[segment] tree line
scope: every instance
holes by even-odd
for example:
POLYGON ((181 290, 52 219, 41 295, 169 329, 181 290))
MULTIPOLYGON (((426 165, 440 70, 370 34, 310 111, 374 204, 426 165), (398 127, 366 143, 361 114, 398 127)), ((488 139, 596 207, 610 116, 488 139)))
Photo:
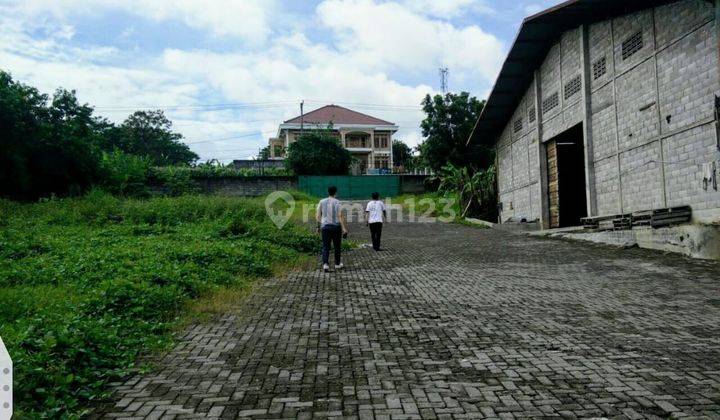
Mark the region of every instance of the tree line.
POLYGON ((94 114, 94 109, 89 105, 80 103, 74 91, 59 89, 51 96, 41 93, 35 88, 15 81, 8 72, 0 71, 0 196, 26 200, 55 194, 60 195, 80 194, 93 185, 106 184, 118 176, 118 171, 138 165, 159 166, 192 164, 200 158, 181 141, 182 135, 171 130, 171 121, 160 111, 135 111, 120 125, 94 114))
MULTIPOLYGON (((192 165, 200 158, 182 142, 182 135, 172 131, 171 122, 161 111, 135 111, 119 125, 97 115, 89 104, 80 104, 74 91, 59 89, 51 96, 41 93, 35 88, 16 81, 7 73, 0 70, 0 197, 25 200, 54 195, 74 195, 82 193, 92 186, 98 185, 112 192, 126 193, 146 181, 151 167, 192 165)), ((470 179, 476 172, 490 169, 494 160, 494 150, 466 143, 485 102, 466 93, 426 96, 422 103, 425 116, 420 125, 424 140, 414 149, 396 138, 392 144, 394 163, 407 169, 428 168, 439 174, 461 173, 455 169, 466 168, 470 179)), ((351 156, 329 132, 322 130, 308 133, 289 147, 286 160, 287 168, 297 174, 330 175, 347 174, 352 163, 351 156)), ((270 149, 263 148, 258 158, 267 157, 270 149)))

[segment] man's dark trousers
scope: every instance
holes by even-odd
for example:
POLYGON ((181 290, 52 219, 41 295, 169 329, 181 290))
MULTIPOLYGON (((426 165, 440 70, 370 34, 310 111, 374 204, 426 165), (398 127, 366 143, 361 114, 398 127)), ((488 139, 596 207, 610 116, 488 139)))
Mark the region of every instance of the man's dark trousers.
POLYGON ((380 242, 383 222, 377 222, 375 223, 369 223, 369 227, 370 229, 373 248, 374 250, 379 251, 380 249, 380 242))
POLYGON ((321 228, 322 244, 322 260, 323 264, 329 264, 329 256, 331 241, 334 249, 335 265, 340 264, 341 260, 341 241, 342 231, 340 225, 326 225, 321 228))

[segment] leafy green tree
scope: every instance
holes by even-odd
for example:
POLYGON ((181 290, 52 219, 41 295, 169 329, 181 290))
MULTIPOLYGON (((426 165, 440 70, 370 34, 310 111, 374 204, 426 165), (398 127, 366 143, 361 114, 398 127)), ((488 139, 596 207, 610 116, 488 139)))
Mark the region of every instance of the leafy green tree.
POLYGON ((400 140, 393 140, 392 145, 392 149, 393 161, 394 165, 403 166, 407 170, 413 169, 414 165, 414 158, 412 154, 412 150, 407 144, 400 140))
POLYGON ((315 131, 303 135, 288 147, 288 154, 285 161, 287 168, 291 170, 298 175, 345 175, 348 173, 351 161, 351 154, 340 143, 338 139, 323 131, 315 131))
POLYGON ((32 181, 32 175, 28 168, 33 152, 39 147, 32 139, 37 139, 45 135, 47 128, 44 122, 48 119, 48 111, 45 105, 48 100, 47 95, 40 94, 37 89, 15 82, 8 73, 0 71, 0 134, 0 189, 0 194, 12 197, 20 197, 29 193, 32 181))
POLYGON ((477 119, 485 104, 485 101, 481 101, 466 92, 458 94, 448 93, 444 95, 426 96, 422 104, 426 117, 421 123, 422 134, 426 138, 419 147, 422 163, 437 171, 448 163, 462 167, 469 166, 473 167, 486 168, 494 161, 492 151, 482 146, 467 146, 467 142, 477 119))
MULTIPOLYGON (((0 71, 0 196, 18 199, 32 199, 53 194, 60 195, 79 194, 93 185, 114 185, 108 177, 115 179, 137 179, 135 175, 138 161, 119 155, 106 155, 103 159, 103 152, 112 153, 117 151, 145 159, 152 165, 166 165, 191 164, 199 157, 180 141, 182 136, 170 130, 171 123, 161 111, 135 112, 120 126, 93 115, 93 107, 79 102, 74 91, 58 89, 52 97, 40 93, 36 89, 15 81, 8 73, 0 71), (125 169, 135 173, 122 173, 125 169), (116 163, 118 168, 109 168, 116 163)), ((121 187, 120 192, 127 193, 128 188, 121 187)))
POLYGON ((270 159, 270 147, 269 145, 260 149, 258 153, 257 158, 259 160, 266 160, 270 159))
POLYGON ((190 150, 188 146, 180 141, 183 138, 181 134, 173 132, 171 128, 172 123, 160 109, 153 111, 137 111, 132 114, 118 127, 110 127, 107 131, 105 146, 106 150, 118 149, 128 154, 148 157, 154 166, 187 165, 195 162, 200 158, 197 154, 190 150))
POLYGON ((20 199, 29 199, 52 194, 80 193, 98 179, 100 154, 98 128, 98 120, 92 116, 92 108, 79 103, 73 91, 57 90, 48 105, 49 96, 40 94, 36 89, 14 81, 8 73, 0 71, 0 156, 0 195, 20 199))

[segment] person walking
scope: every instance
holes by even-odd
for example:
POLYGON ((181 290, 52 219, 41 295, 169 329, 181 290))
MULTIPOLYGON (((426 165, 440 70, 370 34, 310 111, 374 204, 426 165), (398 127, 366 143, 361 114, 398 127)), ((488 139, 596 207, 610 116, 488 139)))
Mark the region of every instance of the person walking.
POLYGON ((376 251, 380 251, 380 242, 382 231, 383 222, 386 217, 386 209, 384 203, 379 198, 379 193, 373 191, 372 196, 372 200, 366 205, 366 222, 370 229, 373 249, 376 251))
POLYGON ((341 202, 335 198, 337 192, 337 187, 331 185, 328 189, 328 197, 321 200, 318 204, 316 211, 316 219, 322 240, 322 257, 323 271, 330 272, 329 257, 331 242, 334 249, 334 261, 336 270, 342 269, 344 266, 341 261, 341 247, 342 237, 347 237, 348 231, 344 215, 341 210, 341 202))

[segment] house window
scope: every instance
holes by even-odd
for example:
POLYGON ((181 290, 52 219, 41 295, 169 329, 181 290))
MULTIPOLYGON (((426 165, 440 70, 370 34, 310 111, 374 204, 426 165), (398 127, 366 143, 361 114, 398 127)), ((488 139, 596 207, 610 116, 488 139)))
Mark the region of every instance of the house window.
POLYGON ((577 93, 580 92, 581 82, 580 76, 576 76, 568 82, 566 84, 564 87, 564 99, 566 100, 568 99, 577 93))
POLYGON ((638 31, 625 40, 622 44, 622 59, 625 60, 630 57, 643 48, 643 40, 642 31, 638 31))
POLYGON ((376 156, 374 160, 375 164, 375 169, 385 169, 389 167, 389 158, 386 156, 376 156))
POLYGON ((389 135, 385 133, 375 133, 374 140, 374 147, 377 149, 387 149, 389 144, 389 135))
POLYGON ((542 109, 543 113, 547 113, 550 110, 558 106, 559 104, 559 97, 558 92, 555 92, 542 100, 542 109))
POLYGON ((529 123, 533 123, 536 119, 536 110, 534 106, 528 110, 528 119, 529 123))
POLYGON ((519 118, 514 121, 513 126, 514 132, 516 133, 522 130, 523 125, 522 118, 519 118))
POLYGON ((592 65, 593 80, 597 80, 605 74, 607 70, 606 65, 606 57, 604 56, 599 59, 595 61, 592 65))
POLYGON ((351 148, 365 148, 369 147, 368 143, 367 134, 350 134, 346 136, 346 147, 351 148))

